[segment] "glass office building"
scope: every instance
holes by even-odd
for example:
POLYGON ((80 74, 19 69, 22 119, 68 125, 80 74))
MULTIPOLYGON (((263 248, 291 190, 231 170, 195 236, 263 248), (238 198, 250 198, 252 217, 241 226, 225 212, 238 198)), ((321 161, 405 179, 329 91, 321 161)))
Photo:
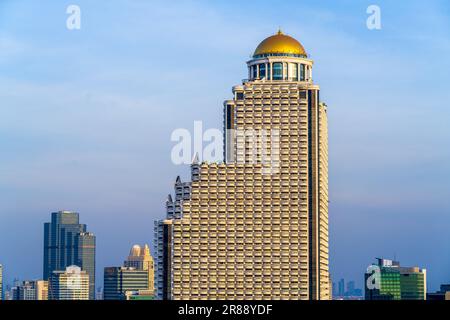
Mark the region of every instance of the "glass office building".
POLYGON ((104 300, 127 300, 127 292, 148 291, 148 276, 149 274, 147 270, 141 270, 131 267, 106 267, 104 270, 104 287, 103 296, 104 300))
POLYGON ((44 280, 48 280, 54 271, 63 271, 69 266, 74 265, 78 266, 89 274, 89 299, 95 299, 95 255, 96 239, 94 234, 87 231, 86 224, 79 224, 79 213, 68 211, 60 211, 52 213, 51 218, 51 222, 44 224, 44 271, 43 276, 44 280))

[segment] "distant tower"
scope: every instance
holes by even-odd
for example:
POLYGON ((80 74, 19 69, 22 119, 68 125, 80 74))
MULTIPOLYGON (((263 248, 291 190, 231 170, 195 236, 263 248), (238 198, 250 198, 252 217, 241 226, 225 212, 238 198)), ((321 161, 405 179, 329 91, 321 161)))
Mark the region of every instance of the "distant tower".
POLYGON ((113 300, 153 298, 154 294, 154 262, 147 244, 141 247, 140 245, 134 245, 131 249, 128 258, 124 262, 124 267, 106 267, 104 270, 104 300, 113 300))
POLYGON ((43 280, 34 280, 30 281, 24 281, 12 288, 12 296, 13 300, 48 300, 48 282, 43 280))
POLYGON ((345 280, 342 278, 341 278, 338 284, 338 296, 340 297, 344 297, 345 293, 345 280))
POLYGON ((147 290, 153 293, 154 291, 154 261, 152 255, 151 257, 149 246, 146 244, 142 247, 138 245, 134 245, 130 251, 128 258, 124 263, 124 267, 132 267, 138 270, 144 270, 148 272, 148 285, 147 290))
POLYGON ((78 266, 89 275, 89 299, 95 299, 95 257, 96 239, 93 233, 87 232, 86 225, 79 223, 79 214, 75 212, 67 211, 52 212, 51 223, 44 223, 44 269, 43 276, 44 280, 48 280, 54 271, 64 271, 66 267, 74 265, 78 266))
POLYGON ((319 86, 313 82, 312 71, 313 64, 301 43, 280 31, 260 42, 248 64, 248 77, 242 84, 234 86, 232 99, 224 101, 224 161, 219 163, 200 163, 195 156, 191 169, 191 181, 183 183, 178 177, 175 183, 175 198, 169 196, 166 205, 166 218, 155 223, 156 290, 158 299, 280 299, 325 300, 330 299, 328 236, 328 149, 327 106, 319 100, 319 86))

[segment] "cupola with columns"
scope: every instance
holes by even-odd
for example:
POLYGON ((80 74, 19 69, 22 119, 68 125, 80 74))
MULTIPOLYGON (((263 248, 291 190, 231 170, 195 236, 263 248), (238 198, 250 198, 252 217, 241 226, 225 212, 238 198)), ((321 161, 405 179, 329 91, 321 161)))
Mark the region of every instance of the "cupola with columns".
POLYGON ((285 34, 280 29, 276 34, 269 37, 262 41, 256 49, 251 60, 247 62, 248 68, 248 79, 251 81, 282 81, 293 82, 302 81, 312 82, 312 69, 313 61, 309 59, 307 54, 302 44, 295 39, 285 34))

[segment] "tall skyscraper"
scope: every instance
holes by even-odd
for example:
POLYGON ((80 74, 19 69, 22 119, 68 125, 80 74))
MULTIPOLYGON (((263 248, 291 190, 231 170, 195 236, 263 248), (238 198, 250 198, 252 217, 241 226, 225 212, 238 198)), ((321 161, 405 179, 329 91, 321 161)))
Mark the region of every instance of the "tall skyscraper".
POLYGON ((365 273, 365 300, 425 300, 427 296, 426 283, 426 270, 418 267, 401 267, 399 262, 391 260, 378 258, 377 263, 372 265, 370 270, 365 273))
POLYGON ((164 299, 296 299, 308 300, 329 299, 328 236, 328 173, 327 106, 319 100, 319 86, 312 81, 312 62, 301 43, 280 31, 261 42, 256 49, 251 60, 247 62, 249 79, 233 87, 233 99, 224 102, 224 163, 207 163, 194 160, 191 169, 191 181, 182 183, 179 177, 175 184, 175 199, 168 197, 166 219, 155 222, 156 278, 157 298, 164 299))
POLYGON ((49 278, 48 296, 49 300, 89 300, 89 288, 90 283, 89 280, 89 275, 86 271, 82 271, 80 267, 73 265, 74 266, 69 266, 63 271, 53 271, 52 275, 49 278))
POLYGON ((79 224, 79 214, 75 212, 67 211, 52 212, 51 223, 44 223, 44 272, 43 274, 44 280, 48 280, 54 271, 63 271, 69 266, 74 265, 78 266, 89 274, 89 295, 90 299, 95 299, 95 236, 86 230, 86 224, 79 224))

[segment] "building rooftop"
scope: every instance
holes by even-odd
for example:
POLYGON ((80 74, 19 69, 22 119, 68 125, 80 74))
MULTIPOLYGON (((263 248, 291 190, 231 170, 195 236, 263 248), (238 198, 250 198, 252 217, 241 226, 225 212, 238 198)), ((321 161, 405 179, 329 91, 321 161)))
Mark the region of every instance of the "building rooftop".
POLYGON ((273 55, 282 54, 300 56, 306 56, 307 54, 304 48, 300 42, 293 38, 289 36, 284 34, 280 29, 276 34, 269 37, 265 39, 259 44, 254 53, 254 57, 265 55, 273 55))

